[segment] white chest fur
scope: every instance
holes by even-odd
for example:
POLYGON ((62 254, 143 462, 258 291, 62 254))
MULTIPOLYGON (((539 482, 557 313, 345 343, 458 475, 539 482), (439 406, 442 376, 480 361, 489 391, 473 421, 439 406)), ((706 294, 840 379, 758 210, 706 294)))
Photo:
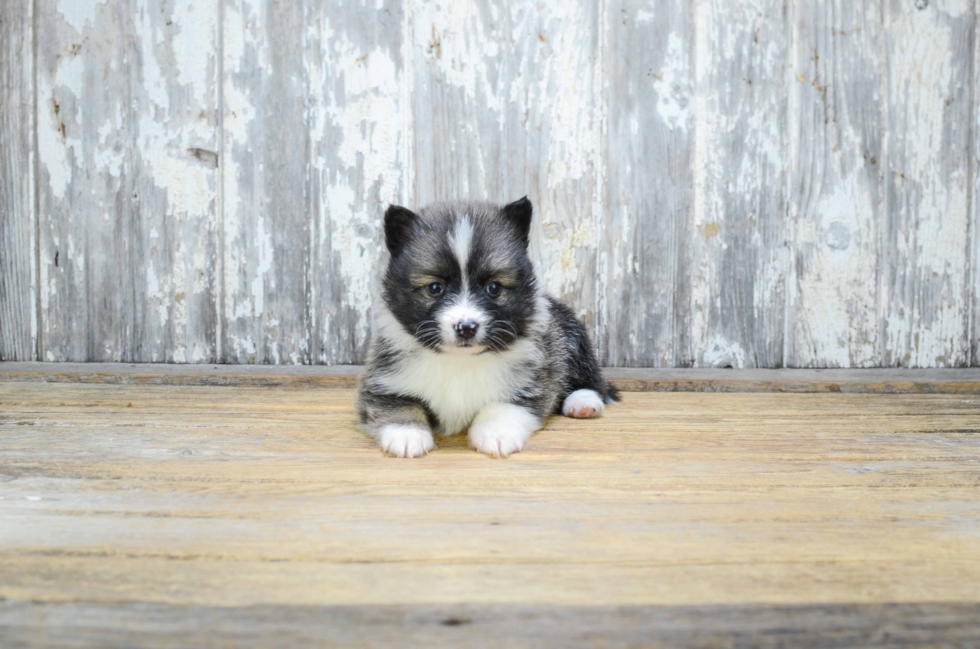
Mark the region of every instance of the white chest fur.
POLYGON ((478 412, 487 404, 509 400, 516 392, 527 386, 532 379, 531 372, 526 361, 534 356, 535 350, 530 342, 522 341, 503 354, 488 353, 477 355, 465 356, 425 351, 403 359, 397 367, 378 380, 394 393, 415 396, 425 401, 440 420, 442 427, 439 434, 448 435, 464 432, 478 412))

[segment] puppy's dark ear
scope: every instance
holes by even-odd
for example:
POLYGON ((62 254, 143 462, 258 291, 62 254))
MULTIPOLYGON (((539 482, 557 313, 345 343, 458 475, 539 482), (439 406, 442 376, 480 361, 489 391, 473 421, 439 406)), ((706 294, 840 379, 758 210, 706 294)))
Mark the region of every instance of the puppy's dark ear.
POLYGON ((529 233, 533 212, 532 204, 526 196, 514 202, 506 205, 502 209, 503 216, 516 230, 520 235, 526 247, 528 243, 529 233))
POLYGON ((385 213, 384 222, 385 238, 387 247, 394 258, 410 239, 414 225, 418 218, 414 212, 402 206, 390 205, 385 213))

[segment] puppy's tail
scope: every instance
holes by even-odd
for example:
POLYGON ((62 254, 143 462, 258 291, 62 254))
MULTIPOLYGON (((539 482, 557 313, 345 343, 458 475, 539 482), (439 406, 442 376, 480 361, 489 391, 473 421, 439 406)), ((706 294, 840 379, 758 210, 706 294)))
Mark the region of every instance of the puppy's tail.
POLYGON ((605 387, 602 394, 603 400, 606 404, 615 404, 619 402, 620 398, 620 391, 608 381, 605 381, 605 387))

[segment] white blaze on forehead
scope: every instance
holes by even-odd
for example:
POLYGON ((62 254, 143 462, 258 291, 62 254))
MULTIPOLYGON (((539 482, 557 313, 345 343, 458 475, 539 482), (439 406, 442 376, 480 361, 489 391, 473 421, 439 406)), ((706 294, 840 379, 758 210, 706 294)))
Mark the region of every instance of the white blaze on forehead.
POLYGON ((459 322, 475 322, 478 326, 477 335, 468 342, 481 347, 485 334, 485 327, 489 320, 488 314, 472 303, 466 280, 468 259, 471 250, 474 232, 473 224, 469 215, 463 215, 456 220, 448 237, 448 242, 459 264, 461 273, 461 291, 452 302, 448 304, 436 318, 442 335, 443 342, 451 348, 455 347, 456 334, 455 327, 459 322))
POLYGON ((461 271, 465 277, 468 259, 473 237, 473 226, 469 216, 463 216, 456 221, 449 237, 449 243, 459 263, 461 271))

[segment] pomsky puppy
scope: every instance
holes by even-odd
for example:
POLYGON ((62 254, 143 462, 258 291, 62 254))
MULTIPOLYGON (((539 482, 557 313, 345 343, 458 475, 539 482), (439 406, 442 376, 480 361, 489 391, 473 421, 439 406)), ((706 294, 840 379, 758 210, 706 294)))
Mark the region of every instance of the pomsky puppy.
POLYGON ((615 403, 619 392, 604 379, 585 328, 568 307, 543 292, 528 254, 528 241, 533 209, 527 197, 502 207, 491 203, 438 203, 414 212, 404 207, 392 206, 385 212, 384 229, 390 260, 383 279, 382 303, 376 314, 375 335, 360 384, 357 405, 361 428, 373 436, 386 454, 399 457, 420 457, 435 448, 434 435, 446 436, 468 431, 471 447, 494 457, 518 452, 551 413, 584 419, 601 415, 606 404, 615 403))

